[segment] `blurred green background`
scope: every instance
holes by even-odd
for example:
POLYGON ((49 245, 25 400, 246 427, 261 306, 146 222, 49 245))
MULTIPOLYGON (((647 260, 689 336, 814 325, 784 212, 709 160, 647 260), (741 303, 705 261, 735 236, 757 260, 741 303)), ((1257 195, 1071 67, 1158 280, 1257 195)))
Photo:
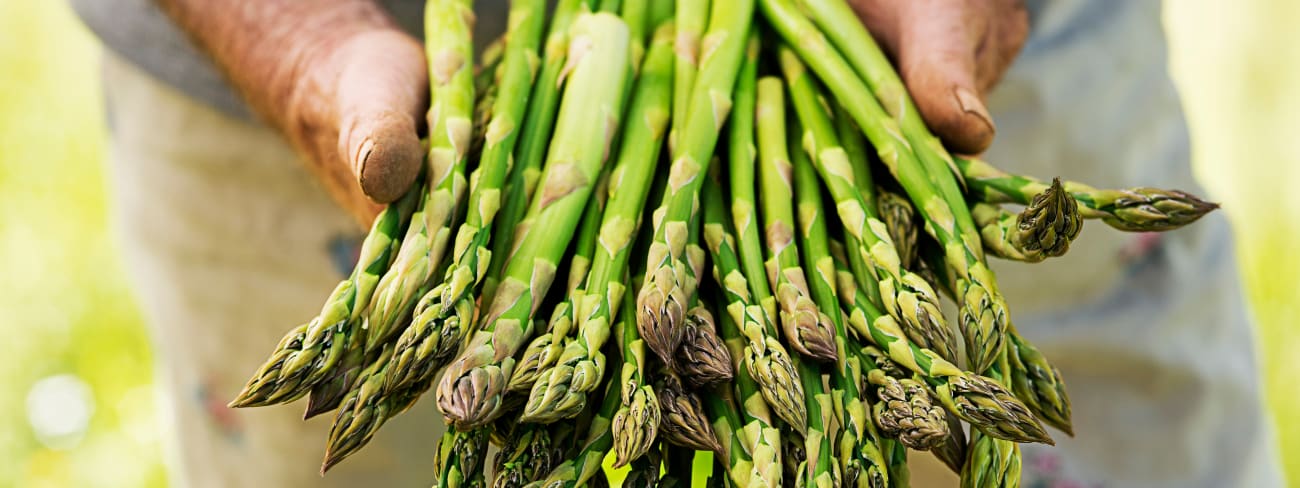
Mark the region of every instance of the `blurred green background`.
MULTIPOLYGON (((0 422, 0 486, 164 486, 160 425, 153 395, 150 345, 125 280, 106 205, 104 113, 99 89, 98 44, 63 1, 0 0, 0 277, 0 422)), ((1258 322, 1257 338, 1270 404, 1289 478, 1300 481, 1300 406, 1292 383, 1300 374, 1300 331, 1300 288, 1293 283, 1300 264, 1294 243, 1300 242, 1300 193, 1289 188, 1300 181, 1300 160, 1290 147, 1300 130, 1300 40, 1293 34, 1300 19, 1300 2, 1281 0, 1226 2, 1210 0, 1166 0, 1166 25, 1171 44, 1171 67, 1182 94, 1192 131, 1197 174, 1235 222, 1241 267, 1258 322)))

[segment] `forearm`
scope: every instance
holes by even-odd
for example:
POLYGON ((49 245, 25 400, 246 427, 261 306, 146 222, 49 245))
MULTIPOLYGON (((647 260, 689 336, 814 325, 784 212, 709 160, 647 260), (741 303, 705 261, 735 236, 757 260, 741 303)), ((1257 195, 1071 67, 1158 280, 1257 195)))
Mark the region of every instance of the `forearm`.
POLYGON ((394 29, 393 23, 373 0, 335 0, 312 2, 289 0, 158 0, 164 9, 197 43, 214 61, 254 110, 282 130, 289 132, 304 120, 302 111, 324 108, 297 103, 303 94, 332 84, 338 72, 306 69, 314 64, 327 64, 331 53, 354 36, 369 31, 394 29))
POLYGON ((175 21, 208 53, 248 104, 305 156, 304 162, 338 202, 367 224, 379 208, 374 202, 390 202, 403 194, 417 175, 423 151, 417 133, 427 101, 429 85, 421 42, 403 32, 374 0, 323 0, 308 2, 293 0, 157 0, 175 21))

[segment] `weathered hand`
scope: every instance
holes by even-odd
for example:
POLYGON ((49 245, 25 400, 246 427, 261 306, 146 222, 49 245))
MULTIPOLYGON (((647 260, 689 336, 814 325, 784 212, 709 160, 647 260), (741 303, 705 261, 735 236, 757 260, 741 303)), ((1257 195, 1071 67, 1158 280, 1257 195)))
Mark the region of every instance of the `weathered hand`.
POLYGON ((1028 15, 1021 0, 849 0, 863 22, 894 61, 927 124, 950 148, 959 153, 976 154, 988 148, 995 134, 995 126, 983 102, 983 97, 998 81, 1017 55, 1028 34, 1028 15))
POLYGON ((395 200, 408 188, 419 172, 423 151, 417 135, 428 100, 426 60, 420 42, 400 30, 373 0, 334 0, 314 2, 287 0, 162 0, 169 13, 210 54, 253 108, 286 136, 333 197, 362 223, 367 225, 379 211, 379 204, 395 200))

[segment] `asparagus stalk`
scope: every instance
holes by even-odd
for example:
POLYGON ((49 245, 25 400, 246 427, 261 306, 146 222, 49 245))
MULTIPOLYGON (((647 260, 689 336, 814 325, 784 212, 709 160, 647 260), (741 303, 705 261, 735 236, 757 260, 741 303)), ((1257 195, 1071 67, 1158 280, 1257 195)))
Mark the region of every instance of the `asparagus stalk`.
MULTIPOLYGON (((867 371, 864 380, 865 388, 876 391, 872 414, 882 433, 898 440, 905 447, 917 450, 933 450, 956 437, 961 437, 963 447, 965 441, 958 424, 955 434, 951 429, 956 420, 949 421, 949 414, 935 404, 925 385, 925 381, 909 371, 905 371, 874 346, 863 346, 857 351, 867 371)), ((964 456, 956 464, 958 471, 964 456)))
POLYGON ((622 0, 599 0, 597 11, 602 12, 616 13, 619 12, 622 6, 622 0))
POLYGON ((498 95, 493 105, 491 120, 484 135, 485 145, 477 168, 472 175, 465 221, 457 231, 451 262, 441 283, 431 289, 419 302, 417 318, 398 338, 393 360, 395 364, 386 388, 397 388, 425 381, 452 356, 469 331, 476 310, 474 292, 483 278, 493 257, 489 244, 493 222, 501 205, 501 189, 511 169, 511 157, 532 86, 546 6, 545 0, 519 0, 511 3, 508 19, 507 47, 499 71, 498 95))
POLYGON ((508 391, 527 391, 540 373, 554 365, 563 349, 563 340, 573 331, 575 307, 581 302, 597 239, 599 225, 603 214, 608 185, 608 173, 603 171, 583 212, 572 245, 573 249, 568 257, 567 283, 564 289, 564 299, 554 307, 544 333, 536 336, 525 349, 511 376, 507 387, 508 391))
POLYGON ((1051 439, 1025 405, 994 380, 962 370, 931 350, 919 347, 909 341, 894 320, 881 312, 868 300, 860 289, 852 289, 852 276, 842 263, 837 263, 840 287, 852 290, 852 295, 842 298, 843 304, 850 309, 848 325, 860 340, 872 343, 886 353, 891 360, 921 376, 944 409, 991 436, 1017 442, 1038 442, 1052 444, 1051 439))
POLYGON ((357 264, 348 278, 338 284, 318 316, 308 323, 294 328, 279 342, 267 361, 262 365, 230 405, 235 408, 261 406, 289 402, 299 398, 337 369, 335 365, 355 341, 350 339, 360 330, 359 324, 377 284, 400 246, 399 237, 423 192, 423 184, 416 184, 401 198, 381 211, 362 244, 357 264))
POLYGON ((433 466, 436 476, 434 488, 482 487, 486 484, 482 467, 489 442, 487 429, 478 429, 463 431, 448 429, 439 440, 433 466))
POLYGON ((583 486, 596 475, 601 472, 601 466, 613 443, 613 434, 611 428, 611 417, 619 405, 621 382, 609 381, 605 396, 596 415, 586 430, 588 434, 584 445, 575 456, 561 463, 548 474, 537 486, 548 488, 571 488, 577 486, 583 486))
POLYGON ((804 405, 808 412, 808 422, 804 430, 804 452, 806 457, 797 475, 796 486, 827 488, 842 486, 838 469, 835 463, 833 420, 832 395, 825 389, 820 371, 810 361, 796 360, 800 377, 805 393, 804 405))
POLYGON ((750 292, 756 301, 763 305, 769 320, 776 322, 775 302, 770 289, 765 268, 755 192, 755 168, 757 157, 757 148, 755 142, 755 127, 757 95, 757 61, 760 46, 758 34, 751 32, 741 70, 736 83, 734 113, 729 122, 729 164, 727 176, 730 188, 732 222, 736 230, 737 246, 741 268, 748 281, 750 292))
POLYGON ((474 94, 471 32, 472 8, 468 0, 436 0, 428 3, 425 10, 426 43, 432 94, 429 114, 430 144, 427 173, 429 189, 415 215, 392 266, 379 282, 366 323, 366 352, 376 351, 401 331, 401 323, 411 312, 420 291, 440 264, 451 233, 451 221, 463 199, 467 184, 465 173, 472 136, 474 94))
POLYGON ((849 351, 847 331, 843 323, 836 287, 837 275, 829 247, 829 238, 818 177, 808 154, 797 148, 793 154, 793 179, 798 206, 803 267, 809 271, 809 287, 823 320, 831 325, 834 336, 836 357, 830 374, 832 409, 839 426, 834 453, 826 452, 838 461, 838 470, 845 486, 872 487, 884 487, 888 485, 888 467, 879 447, 879 438, 871 422, 870 414, 864 409, 863 396, 859 388, 863 369, 856 356, 849 351))
POLYGON ((281 379, 286 360, 303 351, 307 332, 319 318, 314 318, 312 322, 300 325, 290 330, 277 344, 270 357, 253 375, 239 394, 228 404, 232 408, 263 406, 289 402, 300 398, 311 390, 301 383, 306 373, 288 374, 286 380, 281 379))
POLYGON ((880 370, 871 370, 867 376, 869 382, 878 387, 877 393, 879 400, 874 407, 873 416, 883 432, 898 439, 906 447, 916 450, 929 450, 942 443, 949 434, 945 413, 942 408, 933 404, 924 384, 910 378, 899 379, 888 376, 880 370))
MULTIPOLYGON (((515 244, 516 227, 527 212, 553 132, 562 87, 566 80, 562 75, 565 69, 569 47, 571 22, 582 7, 589 3, 584 0, 558 0, 553 11, 548 32, 543 47, 542 65, 535 80, 514 154, 514 162, 505 187, 506 196, 495 220, 492 247, 493 256, 506 257, 515 244)), ((482 300, 486 305, 494 295, 507 259, 494 259, 489 265, 482 287, 482 300)))
MULTIPOLYGON (((1065 181, 1062 185, 1078 204, 1080 212, 1085 219, 1100 219, 1108 225, 1121 231, 1138 232, 1169 231, 1194 222, 1204 215, 1219 208, 1218 204, 1204 200, 1187 192, 1143 187, 1113 190, 1097 189, 1081 183, 1065 181)), ((1026 176, 1009 174, 977 158, 955 158, 956 165, 967 184, 968 191, 972 198, 987 203, 1007 203, 1030 204, 1035 196, 1041 194, 1049 188, 1048 184, 1026 176)))
POLYGON ((792 94, 795 108, 808 130, 804 138, 806 150, 816 156, 816 166, 836 203, 837 212, 846 230, 858 243, 858 249, 847 250, 847 254, 858 254, 870 267, 877 284, 884 307, 895 320, 902 324, 911 340, 921 346, 935 351, 950 362, 956 360, 955 342, 939 308, 937 295, 927 282, 902 267, 901 260, 886 227, 857 189, 854 172, 824 110, 819 102, 813 80, 807 76, 802 64, 790 49, 780 49, 780 61, 792 94))
POLYGON ((669 365, 681 338, 681 323, 696 285, 692 261, 701 262, 688 255, 689 230, 702 181, 706 175, 721 128, 729 113, 733 86, 739 70, 752 22, 754 0, 717 0, 712 3, 709 26, 702 43, 700 67, 691 91, 690 111, 684 121, 673 151, 667 186, 662 202, 654 216, 654 239, 647 254, 645 279, 637 299, 638 325, 647 346, 669 365))
POLYGON ((997 439, 978 431, 971 433, 971 445, 969 449, 968 461, 963 465, 960 473, 960 487, 965 488, 980 488, 1019 487, 1022 469, 1019 446, 1013 442, 997 439))
POLYGON ((620 15, 628 25, 631 51, 630 52, 630 66, 639 70, 646 54, 646 45, 651 39, 663 19, 652 19, 650 9, 651 0, 624 0, 620 8, 620 15))
POLYGON ((787 429, 785 433, 781 438, 782 442, 782 454, 781 458, 786 472, 792 473, 792 477, 787 477, 783 482, 782 486, 792 487, 797 486, 804 486, 797 483, 803 478, 802 474, 806 466, 807 456, 804 445, 805 439, 796 432, 791 431, 787 429))
POLYGON ((540 188, 533 199, 528 216, 521 222, 517 248, 509 258, 503 279, 479 326, 460 355, 449 367, 437 389, 438 405, 452 425, 462 430, 482 425, 499 415, 502 397, 515 363, 513 356, 532 333, 532 316, 553 280, 558 262, 568 243, 564 236, 571 236, 608 152, 610 141, 618 127, 619 103, 626 69, 607 70, 607 66, 625 66, 627 54, 627 30, 621 20, 609 14, 583 14, 573 21, 573 39, 568 59, 572 69, 540 188))
POLYGON ((699 389, 710 385, 731 381, 734 377, 731 358, 716 330, 714 317, 706 306, 697 306, 686 314, 684 340, 677 352, 679 366, 682 377, 692 388, 699 389))
MULTIPOLYGON (((911 427, 918 430, 919 435, 923 430, 947 432, 939 444, 930 447, 931 452, 942 461, 955 473, 959 473, 966 458, 966 439, 959 419, 950 412, 944 412, 945 427, 934 425, 923 411, 922 415, 914 416, 916 424, 911 427)), ((882 351, 873 345, 863 345, 857 350, 865 368, 880 372, 888 377, 900 380, 911 378, 920 383, 925 383, 924 378, 899 366, 882 351)), ((882 449, 890 466, 891 486, 908 486, 905 482, 901 484, 893 477, 900 469, 906 472, 906 447, 897 440, 885 439, 881 444, 894 443, 898 446, 883 446, 882 449)), ((878 419, 882 411, 873 408, 873 415, 878 419)), ((868 381, 865 388, 873 389, 877 386, 868 381)), ((877 399, 887 396, 877 393, 877 399)))
POLYGON ((385 375, 392 353, 392 347, 384 347, 360 373, 342 400, 331 427, 326 446, 326 452, 321 471, 326 471, 366 445, 383 424, 389 419, 406 410, 416 402, 422 392, 428 388, 428 383, 405 389, 385 392, 382 388, 385 375))
POLYGON ((907 463, 907 449, 904 445, 897 441, 892 439, 882 439, 882 449, 888 466, 889 478, 890 482, 888 486, 892 488, 908 488, 911 486, 910 477, 910 470, 907 463))
MULTIPOLYGON (((783 469, 781 451, 781 434, 761 393, 758 384, 747 368, 743 365, 746 340, 731 313, 720 313, 718 317, 719 330, 732 359, 732 366, 735 373, 735 389, 738 400, 734 402, 739 411, 738 425, 729 422, 732 440, 729 467, 734 483, 739 486, 756 486, 774 488, 781 485, 783 469), (737 452, 736 442, 740 443, 741 452, 737 452), (748 461, 747 465, 737 461, 748 461)), ((715 429, 722 440, 724 432, 715 421, 715 429)), ((727 397, 729 392, 720 387, 721 392, 717 397, 727 397)))
POLYGON ((1061 374, 1031 342, 1021 336, 1012 324, 1008 334, 1008 356, 1009 364, 1008 375, 1012 389, 1016 396, 1022 400, 1039 419, 1073 437, 1071 417, 1071 404, 1061 374))
POLYGON ((672 127, 669 142, 671 148, 676 146, 678 135, 684 127, 692 100, 692 92, 700 65, 700 48, 701 38, 708 23, 711 0, 675 0, 675 10, 676 28, 673 49, 675 55, 673 73, 672 127))
POLYGON ((1063 188, 1059 179, 1055 179, 1052 186, 1032 199, 1029 205, 1018 215, 992 204, 977 203, 972 206, 972 214, 980 228, 981 235, 986 250, 999 257, 1028 262, 1037 262, 1049 257, 1061 256, 1068 251, 1070 244, 1082 228, 1082 219, 1076 202, 1063 188))
POLYGON ((480 64, 475 68, 474 81, 474 88, 477 99, 474 106, 473 132, 470 154, 481 155, 485 141, 483 136, 486 132, 491 121, 499 87, 498 83, 502 58, 504 57, 507 39, 502 36, 494 40, 485 47, 480 57, 480 64))
MULTIPOLYGON (((970 447, 967 452, 968 457, 960 472, 960 485, 964 488, 1004 487, 1011 488, 1019 487, 1022 468, 1020 448, 1018 444, 984 435, 980 432, 973 432, 970 447)), ((1004 350, 1002 357, 986 372, 1009 386, 1007 378, 1004 373, 1009 369, 1008 358, 1009 350, 1004 350)))
POLYGON ((608 205, 601 222, 591 270, 586 279, 585 290, 573 303, 577 332, 574 336, 564 338, 562 352, 556 355, 556 362, 542 362, 523 417, 528 420, 551 421, 572 416, 585 405, 587 395, 597 387, 596 381, 604 375, 606 360, 601 350, 610 333, 610 325, 618 316, 623 296, 630 287, 624 274, 640 224, 640 219, 657 165, 669 116, 672 24, 666 23, 657 29, 635 90, 615 165, 610 174, 608 205))
MULTIPOLYGON (((626 488, 657 488, 659 485, 660 471, 661 467, 657 454, 652 456, 642 456, 631 462, 629 469, 626 476, 623 481, 622 486, 626 488)), ((657 453, 657 450, 652 450, 653 453, 657 453)))
POLYGON ((915 212, 910 202, 907 198, 896 193, 881 189, 877 189, 876 193, 877 197, 876 202, 880 218, 885 225, 899 254, 901 266, 905 269, 910 269, 916 261, 917 257, 918 235, 918 226, 915 220, 915 212))
MULTIPOLYGON (((632 461, 642 459, 644 454, 648 452, 656 438, 662 415, 656 393, 647 380, 646 371, 647 352, 633 318, 626 314, 620 318, 619 326, 622 360, 619 381, 622 386, 620 404, 612 419, 613 448, 616 456, 614 467, 622 467, 632 461)), ((624 296, 625 306, 632 305, 630 292, 624 296)))
POLYGON ((714 263, 714 277, 722 289, 727 312, 747 341, 742 355, 745 368, 757 383, 759 392, 771 409, 792 428, 801 432, 807 422, 808 413, 803 404, 804 392, 791 356, 776 337, 775 327, 761 307, 752 300, 748 281, 740 269, 735 250, 735 241, 725 217, 725 206, 719 185, 710 179, 708 185, 702 193, 704 235, 714 263))
POLYGON ((795 239, 792 169, 786 142, 787 137, 784 92, 780 78, 764 77, 757 81, 756 123, 758 136, 759 176, 762 195, 762 214, 769 257, 765 264, 768 278, 775 291, 781 325, 788 344, 803 355, 824 362, 834 361, 836 356, 834 333, 824 314, 819 313, 808 289, 808 280, 799 261, 799 249, 795 239))
MULTIPOLYGON (((873 144, 882 160, 904 188, 927 222, 926 228, 955 259, 948 260, 949 272, 960 278, 960 325, 965 339, 968 359, 980 371, 995 360, 1004 343, 1007 311, 992 274, 983 261, 983 252, 974 225, 968 233, 962 219, 971 220, 963 203, 954 206, 946 196, 944 186, 932 180, 952 180, 950 175, 928 171, 912 152, 914 148, 902 134, 898 123, 885 112, 867 87, 821 32, 788 0, 761 0, 766 17, 803 61, 820 77, 873 144)), ((843 28, 862 30, 860 23, 852 22, 843 28)), ((888 290, 881 289, 882 299, 887 300, 888 290)))
MULTIPOLYGON (((875 162, 869 151, 869 147, 861 131, 839 104, 834 104, 832 113, 836 134, 852 168, 853 180, 868 214, 880 214, 874 205, 878 199, 871 167, 875 162)), ((876 304, 881 305, 879 286, 872 271, 872 266, 861 252, 846 252, 846 258, 858 284, 876 304)), ((860 249, 862 245, 861 241, 851 233, 844 234, 844 243, 851 249, 860 249)), ((895 249, 900 252, 900 264, 906 262, 905 249, 900 250, 896 242, 895 249)), ((886 225, 886 229, 889 230, 887 221, 882 220, 886 225)), ((889 216, 881 215, 881 220, 889 216)), ((892 240, 892 230, 890 234, 892 240)))
MULTIPOLYGON (((539 376, 555 365, 564 349, 565 341, 573 328, 575 308, 584 301, 585 293, 584 288, 598 236, 598 230, 603 210, 603 197, 608 184, 607 174, 602 173, 600 181, 587 205, 578 227, 575 248, 569 260, 568 280, 565 300, 556 306, 548 323, 546 332, 535 337, 526 347, 507 384, 507 391, 525 391, 530 389, 539 376)), ((579 404, 572 413, 576 415, 582 409, 579 404)))
POLYGON ((664 370, 659 376, 656 387, 656 394, 659 400, 662 415, 659 433, 664 441, 694 450, 705 450, 720 454, 725 453, 704 410, 703 404, 695 393, 687 390, 678 376, 670 370, 664 370))
MULTIPOLYGON (((742 429, 742 422, 730 388, 723 386, 704 393, 703 397, 706 411, 718 444, 722 449, 713 455, 715 466, 723 468, 726 473, 726 483, 741 486, 764 486, 763 480, 753 478, 757 474, 749 449, 749 445, 742 429)), ((722 479, 709 480, 717 485, 723 484, 722 479)))
POLYGON ((535 424, 521 424, 516 428, 496 457, 493 488, 520 487, 537 479, 550 471, 553 461, 553 448, 549 427, 535 424))

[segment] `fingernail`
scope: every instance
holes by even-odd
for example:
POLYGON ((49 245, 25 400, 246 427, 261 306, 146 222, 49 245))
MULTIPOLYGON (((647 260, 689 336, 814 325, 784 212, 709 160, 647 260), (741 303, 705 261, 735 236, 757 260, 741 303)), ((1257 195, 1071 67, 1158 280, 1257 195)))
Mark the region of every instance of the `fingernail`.
POLYGON ((965 87, 955 87, 954 94, 957 102, 964 112, 978 117, 987 126, 990 131, 994 131, 994 124, 988 111, 977 95, 965 87))
POLYGON ((374 148, 374 141, 368 138, 361 143, 353 157, 352 164, 355 171, 358 176, 365 176, 365 166, 374 148))

